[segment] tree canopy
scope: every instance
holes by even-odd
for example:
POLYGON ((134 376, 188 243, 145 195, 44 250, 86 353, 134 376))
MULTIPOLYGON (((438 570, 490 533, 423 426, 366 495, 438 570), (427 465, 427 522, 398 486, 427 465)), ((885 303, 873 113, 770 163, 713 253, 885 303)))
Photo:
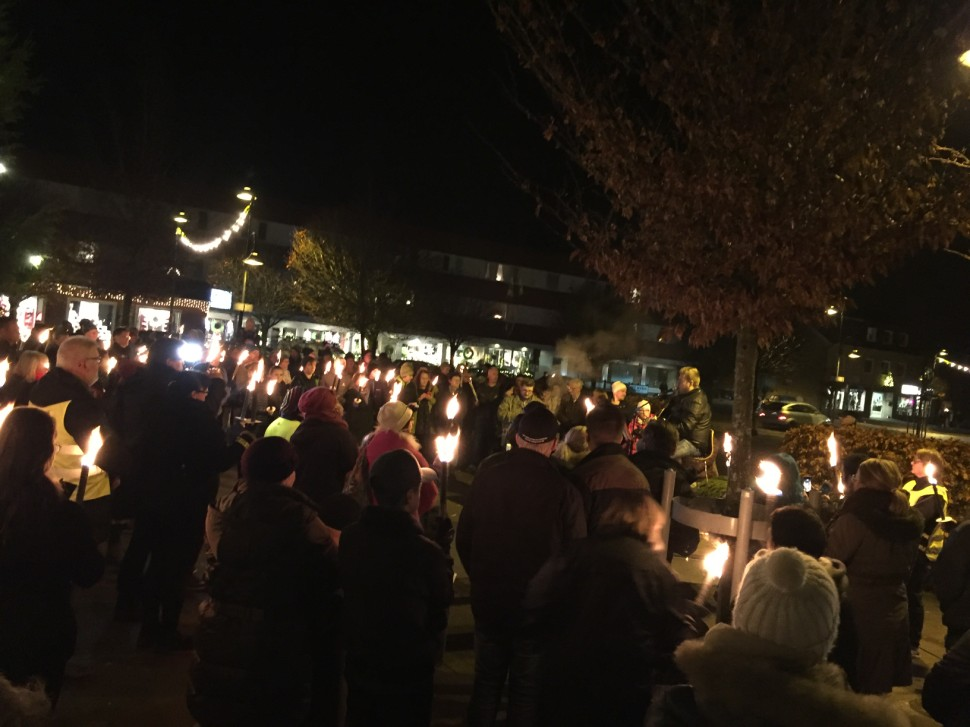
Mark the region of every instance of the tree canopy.
POLYGON ((349 233, 338 219, 321 223, 319 230, 300 229, 295 233, 287 266, 293 274, 295 299, 300 307, 310 315, 359 332, 366 343, 361 344, 376 349, 379 335, 403 324, 406 320, 411 291, 401 270, 402 258, 367 229, 349 233))
POLYGON ((295 298, 292 274, 287 271, 281 270, 267 264, 260 266, 244 266, 239 256, 221 258, 210 269, 207 276, 212 285, 238 293, 242 291, 244 272, 246 276, 245 303, 254 306, 252 315, 266 337, 271 329, 285 319, 286 315, 297 311, 300 307, 295 298))
POLYGON ((533 188, 547 209, 553 209, 582 243, 581 258, 629 298, 643 290, 638 303, 676 322, 700 345, 729 334, 738 336, 734 428, 749 428, 757 344, 791 332, 794 322, 815 319, 851 285, 872 280, 918 248, 947 246, 956 234, 970 231, 967 156, 941 143, 949 118, 970 89, 970 73, 957 63, 967 25, 967 4, 953 0, 924 3, 823 0, 811 3, 723 0, 606 0, 599 2, 536 0, 493 0, 497 23, 554 108, 542 118, 546 138, 558 144, 585 174, 584 186, 551 196, 533 188))

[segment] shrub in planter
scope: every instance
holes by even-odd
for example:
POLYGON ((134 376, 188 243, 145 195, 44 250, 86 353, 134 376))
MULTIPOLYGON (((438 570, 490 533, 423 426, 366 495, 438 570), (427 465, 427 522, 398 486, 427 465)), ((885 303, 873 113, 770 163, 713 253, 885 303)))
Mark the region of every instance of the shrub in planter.
MULTIPOLYGON (((911 434, 881 428, 848 424, 835 430, 840 456, 853 452, 865 452, 871 456, 893 460, 898 466, 905 479, 910 472, 912 459, 919 448, 932 448, 938 450, 946 462, 946 469, 939 481, 948 487, 951 515, 960 521, 970 515, 970 444, 954 439, 923 439, 911 434)), ((786 434, 781 450, 794 456, 803 477, 811 477, 816 484, 825 483, 834 488, 836 481, 835 474, 828 463, 827 439, 833 430, 829 425, 795 427, 786 434)))

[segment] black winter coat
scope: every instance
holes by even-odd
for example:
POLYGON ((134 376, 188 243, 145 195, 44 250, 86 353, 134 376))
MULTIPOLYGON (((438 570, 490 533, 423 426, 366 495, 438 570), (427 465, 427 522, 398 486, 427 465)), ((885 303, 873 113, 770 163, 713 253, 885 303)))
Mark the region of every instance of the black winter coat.
POLYGON ((699 389, 695 389, 687 393, 676 395, 658 417, 675 426, 681 439, 685 439, 693 443, 703 455, 709 454, 711 447, 711 423, 712 415, 711 408, 705 393, 699 389))
POLYGON ((31 390, 35 382, 29 382, 22 376, 18 374, 10 374, 5 384, 0 389, 0 407, 5 406, 12 403, 16 406, 23 406, 28 403, 31 390))
MULTIPOLYGON (((65 664, 75 650, 76 624, 70 601, 72 586, 88 587, 96 583, 103 574, 104 564, 83 511, 77 504, 58 498, 55 507, 45 513, 39 521, 32 523, 29 532, 12 534, 0 531, 0 671, 17 684, 38 675, 50 684, 59 682, 65 664)), ((49 488, 49 483, 39 483, 49 488)))
POLYGON ((604 724, 612 727, 641 726, 648 708, 656 671, 666 672, 671 668, 673 652, 680 642, 693 634, 685 617, 687 606, 678 582, 664 562, 635 530, 619 527, 604 527, 571 547, 567 554, 548 563, 532 582, 526 604, 537 615, 544 644, 541 674, 540 725, 556 726, 604 724))
POLYGON ((202 619, 196 639, 196 662, 192 668, 188 702, 191 713, 201 725, 299 725, 308 711, 314 660, 320 659, 320 651, 332 643, 329 634, 335 630, 337 619, 337 568, 335 547, 329 542, 315 542, 309 537, 308 525, 316 516, 311 502, 300 493, 279 484, 252 484, 234 499, 223 517, 217 565, 210 582, 211 602, 202 619))
POLYGON ((358 452, 357 443, 348 428, 339 423, 309 418, 301 424, 292 435, 290 441, 297 451, 298 461, 294 488, 306 495, 318 505, 323 505, 329 498, 342 492, 347 474, 354 466, 358 452))
POLYGON ((347 660, 347 678, 371 691, 388 691, 429 683, 437 656, 443 644, 449 606, 452 599, 452 570, 441 548, 423 535, 412 516, 404 511, 372 506, 365 509, 358 522, 350 526, 342 533, 339 552, 340 573, 344 594, 343 629, 347 660))
POLYGON ((964 521, 950 534, 931 571, 934 589, 939 599, 944 624, 955 633, 970 631, 970 521, 964 521))
POLYGON ((477 629, 501 633, 521 627, 524 622, 522 604, 529 581, 549 558, 558 554, 571 541, 586 536, 586 521, 580 494, 547 457, 526 448, 491 455, 479 465, 458 524, 456 536, 457 551, 471 580, 471 601, 477 629))

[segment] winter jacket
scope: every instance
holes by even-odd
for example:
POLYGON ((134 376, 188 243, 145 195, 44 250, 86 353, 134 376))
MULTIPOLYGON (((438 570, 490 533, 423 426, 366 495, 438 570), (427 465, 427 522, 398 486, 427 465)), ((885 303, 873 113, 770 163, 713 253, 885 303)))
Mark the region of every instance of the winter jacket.
POLYGON ((23 406, 27 404, 29 400, 29 396, 35 382, 29 382, 21 375, 12 372, 8 377, 5 383, 0 389, 0 408, 9 404, 17 406, 23 406))
POLYGON ((620 444, 609 443, 597 447, 574 468, 570 476, 583 493, 587 523, 590 529, 595 529, 600 517, 609 505, 616 493, 631 489, 650 490, 650 485, 643 473, 630 461, 620 444))
POLYGON ((538 620, 540 637, 543 641, 543 660, 540 672, 540 724, 552 727, 601 724, 613 727, 642 727, 657 671, 668 672, 674 648, 691 634, 684 615, 686 605, 678 582, 665 563, 633 528, 610 526, 572 544, 563 556, 550 560, 532 581, 526 603, 538 620))
POLYGON ((289 440, 297 451, 298 459, 294 489, 301 491, 320 506, 327 498, 342 493, 347 473, 353 468, 357 455, 357 444, 348 428, 337 422, 329 422, 317 419, 309 419, 300 424, 289 440))
MULTIPOLYGON (((74 485, 78 485, 81 472, 81 459, 93 429, 101 426, 103 439, 107 437, 106 418, 101 406, 82 381, 68 371, 56 367, 35 384, 30 395, 30 405, 42 409, 53 417, 56 429, 55 440, 60 449, 55 453, 51 474, 52 478, 74 485)), ((108 474, 99 468, 93 468, 89 474, 84 499, 90 501, 111 495, 108 474)), ((70 498, 77 500, 78 491, 74 488, 70 498)), ((104 461, 104 451, 98 460, 99 464, 104 461)))
POLYGON ((529 581, 550 557, 557 554, 571 541, 586 536, 586 522, 579 493, 547 457, 528 449, 517 449, 489 456, 479 465, 457 527, 456 548, 471 582, 471 601, 477 629, 503 633, 520 628, 523 623, 522 603, 529 581))
MULTIPOLYGON (((373 434, 364 446, 369 469, 379 457, 390 451, 404 449, 414 455, 420 467, 427 469, 430 465, 420 451, 420 446, 415 438, 405 432, 397 432, 386 430, 379 430, 373 434)), ((420 516, 432 509, 437 499, 440 490, 434 481, 422 482, 418 512, 420 516)))
POLYGON ((276 436, 290 441, 293 434, 302 422, 298 419, 290 419, 283 417, 279 417, 270 423, 265 431, 264 436, 276 436))
POLYGON ((926 721, 912 720, 883 697, 858 695, 849 690, 841 670, 831 663, 806 664, 792 651, 724 624, 713 626, 703 640, 685 641, 675 652, 675 660, 690 682, 692 689, 676 688, 659 699, 647 724, 657 727, 870 727, 905 727, 912 724, 931 724, 926 721))
POLYGON ((847 497, 840 513, 830 526, 825 554, 846 564, 849 580, 848 597, 856 630, 858 649, 853 687, 856 691, 879 694, 890 692, 893 687, 912 684, 906 585, 917 551, 918 542, 923 526, 922 517, 912 507, 899 516, 888 510, 895 493, 862 487, 847 497))
POLYGON ((196 638, 196 658, 190 672, 189 710, 200 725, 300 725, 308 710, 314 661, 321 659, 323 649, 336 649, 333 637, 338 622, 336 549, 330 539, 312 535, 323 532, 310 501, 300 493, 279 484, 254 484, 238 494, 223 515, 217 549, 218 563, 209 583, 210 602, 205 607, 196 638))
POLYGON ((660 413, 659 418, 668 422, 676 427, 680 438, 690 441, 702 455, 710 454, 712 429, 711 424, 712 412, 706 395, 701 389, 695 389, 687 393, 675 395, 666 408, 660 413))
MULTIPOLYGON (((90 526, 80 506, 58 496, 54 507, 43 513, 42 519, 32 523, 29 532, 12 534, 0 532, 0 664, 0 671, 17 684, 39 675, 52 686, 59 683, 65 664, 75 650, 76 624, 71 604, 72 585, 87 587, 94 585, 103 575, 104 563, 95 543, 90 526)), ((46 488, 51 483, 39 483, 46 488)))
POLYGON ((562 398, 556 412, 556 416, 560 423, 560 431, 563 435, 573 427, 585 424, 586 416, 587 412, 585 404, 585 397, 583 393, 574 401, 568 391, 562 398))
POLYGON ((939 600, 944 624, 955 633, 970 631, 970 521, 964 521, 950 535, 931 571, 934 590, 939 600))
POLYGON ((344 595, 343 628, 348 680, 373 692, 393 692, 429 682, 439 652, 442 647, 452 593, 452 570, 442 550, 423 535, 413 518, 405 511, 373 506, 365 509, 358 522, 348 527, 342 534, 339 554, 340 574, 344 595))
POLYGON ((518 393, 513 393, 512 395, 504 397, 498 407, 497 414, 499 422, 501 426, 501 432, 503 439, 514 419, 522 413, 525 407, 534 402, 542 403, 542 400, 533 394, 529 399, 522 399, 518 393))
POLYGON ((925 710, 945 727, 966 727, 970 722, 970 701, 967 697, 970 692, 970 632, 958 640, 934 666, 925 679, 922 692, 922 704, 925 710))

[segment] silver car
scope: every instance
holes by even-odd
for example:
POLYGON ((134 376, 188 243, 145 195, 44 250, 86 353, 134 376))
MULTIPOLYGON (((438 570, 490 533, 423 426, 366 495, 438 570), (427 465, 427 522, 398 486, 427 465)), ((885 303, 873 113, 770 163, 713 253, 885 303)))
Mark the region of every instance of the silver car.
POLYGON ((830 423, 830 419, 815 407, 809 404, 801 402, 763 402, 758 409, 756 421, 756 426, 772 429, 779 429, 783 430, 805 424, 811 425, 815 424, 830 423))

